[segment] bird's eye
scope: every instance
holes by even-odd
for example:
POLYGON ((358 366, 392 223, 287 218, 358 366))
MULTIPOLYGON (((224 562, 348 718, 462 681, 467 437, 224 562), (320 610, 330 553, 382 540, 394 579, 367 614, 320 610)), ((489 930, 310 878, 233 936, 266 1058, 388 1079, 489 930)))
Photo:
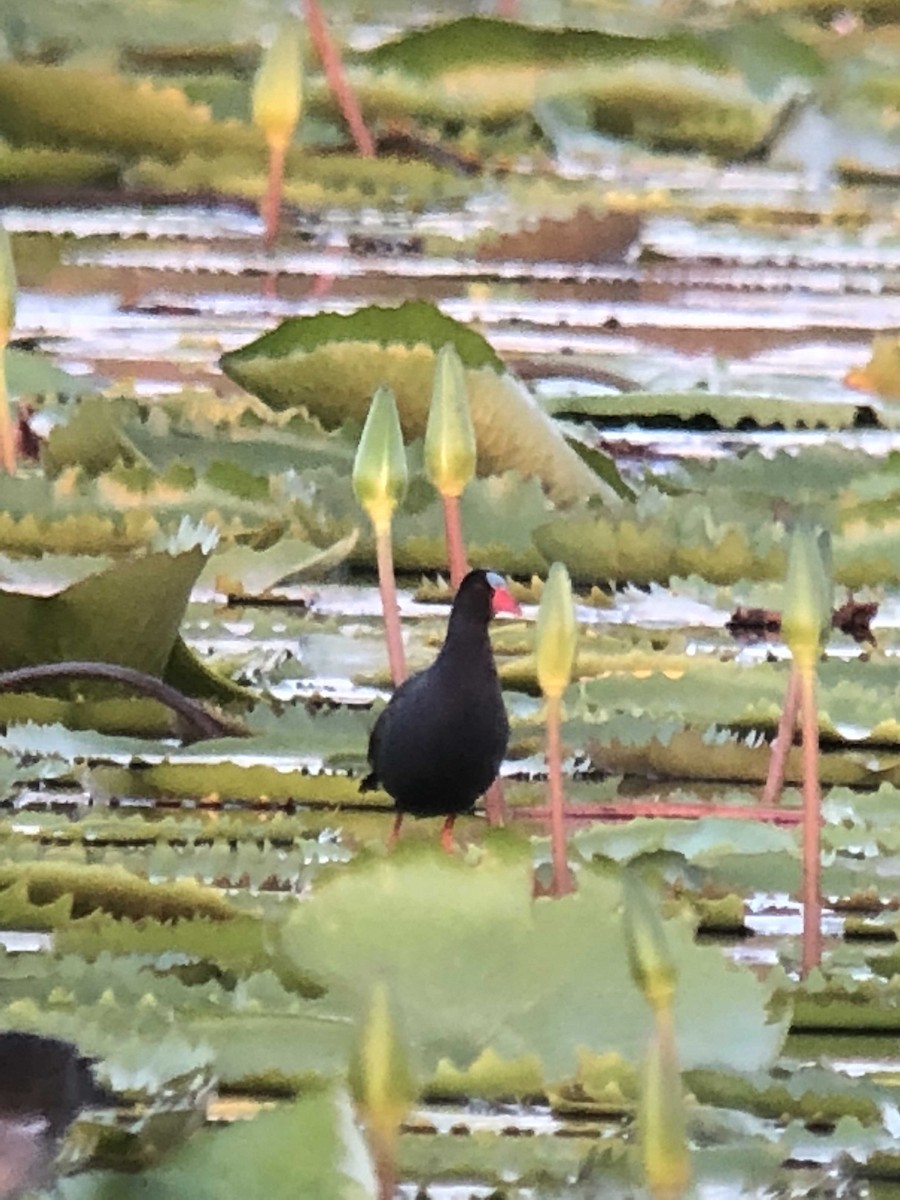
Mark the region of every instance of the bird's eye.
POLYGON ((503 578, 497 572, 486 572, 486 579, 489 585, 494 589, 505 588, 506 584, 503 578))

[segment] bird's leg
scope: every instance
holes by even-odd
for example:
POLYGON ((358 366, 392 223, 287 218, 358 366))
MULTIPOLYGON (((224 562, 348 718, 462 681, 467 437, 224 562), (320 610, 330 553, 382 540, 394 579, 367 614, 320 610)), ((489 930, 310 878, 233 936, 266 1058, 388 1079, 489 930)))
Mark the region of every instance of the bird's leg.
POLYGON ((398 839, 403 818, 403 812, 397 812, 394 819, 391 830, 387 839, 386 846, 389 853, 392 850, 398 839))
POLYGON ((453 830, 456 818, 456 814, 450 814, 445 819, 441 833, 441 843, 442 847, 446 853, 450 854, 454 853, 453 830))

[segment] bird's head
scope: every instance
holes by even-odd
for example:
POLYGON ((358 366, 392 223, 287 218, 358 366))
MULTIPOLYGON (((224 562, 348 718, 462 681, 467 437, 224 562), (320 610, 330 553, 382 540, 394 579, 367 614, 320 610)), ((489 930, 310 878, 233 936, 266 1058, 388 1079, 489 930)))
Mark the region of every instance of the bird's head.
POLYGON ((521 609, 509 590, 505 580, 496 572, 475 569, 469 572, 461 582, 454 603, 454 608, 470 614, 477 619, 479 614, 485 622, 494 614, 502 612, 521 615, 521 609))
POLYGON ((492 614, 503 612, 521 615, 521 608, 509 590, 505 580, 497 572, 487 572, 485 576, 487 583, 492 590, 491 601, 491 610, 492 614))

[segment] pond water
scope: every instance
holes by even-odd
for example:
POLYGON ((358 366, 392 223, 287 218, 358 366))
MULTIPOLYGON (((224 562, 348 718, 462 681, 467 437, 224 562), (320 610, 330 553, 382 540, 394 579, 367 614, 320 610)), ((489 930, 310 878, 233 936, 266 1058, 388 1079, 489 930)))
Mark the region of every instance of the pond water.
MULTIPOLYGON (((583 374, 588 367, 659 393, 694 386, 838 403, 863 403, 843 382, 848 371, 867 361, 872 335, 900 324, 900 270, 893 222, 897 195, 875 189, 855 197, 873 216, 862 235, 819 224, 755 228, 661 212, 643 217, 638 241, 622 263, 480 261, 466 252, 465 241, 497 220, 501 197, 484 195, 459 214, 339 212, 315 219, 294 212, 275 254, 260 250, 261 223, 245 206, 116 202, 93 208, 30 205, 6 208, 3 218, 25 265, 15 333, 66 370, 152 398, 198 387, 228 397, 238 390, 218 369, 218 358, 289 317, 415 298, 433 300, 448 315, 478 326, 501 356, 527 368, 537 393, 548 397, 604 387, 583 374), (460 237, 461 253, 429 252, 429 238, 460 237)), ((387 693, 377 591, 368 580, 342 580, 292 588, 284 608, 224 607, 224 597, 207 587, 195 592, 182 632, 199 657, 243 682, 265 683, 272 697, 363 710, 387 693)), ((140 762, 144 774, 176 762, 317 770, 341 776, 344 747, 317 752, 281 744, 222 755, 165 744, 82 753, 80 789, 47 782, 21 795, 14 832, 53 844, 43 817, 88 815, 123 821, 137 815, 191 821, 206 807, 213 822, 240 814, 263 827, 281 802, 222 805, 214 792, 190 794, 162 784, 127 792, 106 771, 140 762)), ((769 455, 839 442, 881 460, 900 445, 893 429, 710 431, 626 426, 594 430, 595 439, 635 481, 649 464, 662 475, 689 461, 736 459, 753 447, 769 455)), ((655 588, 620 588, 605 607, 579 603, 578 621, 597 637, 618 630, 642 645, 661 633, 682 639, 684 654, 747 662, 785 658, 786 648, 774 639, 740 650, 725 629, 735 597, 655 588)), ((711 195, 820 213, 835 199, 828 189, 810 189, 803 172, 657 165, 651 183, 626 163, 602 173, 604 187, 663 187, 683 205, 711 195)), ((789 892, 760 887, 747 905, 742 937, 715 935, 733 958, 763 974, 783 962, 793 972, 802 912, 789 892)), ((360 848, 382 836, 389 819, 383 806, 359 811, 326 791, 288 807, 315 847, 303 865, 360 848)), ((457 1106, 417 1110, 407 1126, 451 1139, 455 1130, 544 1140, 586 1135, 545 1106, 478 1113, 457 1106)), ((809 1062, 848 1080, 899 1072, 892 1040, 859 1043, 821 1031, 792 1035, 780 1065, 787 1073, 809 1062)), ((820 1195, 832 1165, 853 1138, 796 1136, 781 1195, 820 1195)), ((414 579, 402 580, 400 603, 413 666, 430 661, 449 608, 416 600, 414 579)), ((541 745, 529 734, 504 768, 517 804, 542 804, 541 745)), ((222 859, 202 872, 227 894, 257 898, 265 891, 266 868, 243 862, 230 878, 222 859)), ((496 1196, 495 1183, 472 1178, 428 1183, 431 1200, 496 1196)), ((662 796, 697 787, 696 778, 660 777, 652 769, 627 783, 632 795, 662 796)), ((158 879, 201 872, 197 861, 178 866, 133 846, 128 865, 158 879)), ((891 591, 882 598, 876 625, 884 655, 897 655, 898 597, 891 591)), ((550 1188, 508 1185, 510 1197, 585 1196, 589 1188, 557 1179, 550 1188)), ((697 1185, 702 1197, 758 1195, 751 1184, 715 1181, 714 1171, 697 1185)), ((10 954, 47 949, 49 934, 0 933, 0 942, 10 954)), ((844 953, 845 915, 828 910, 823 927, 829 954, 844 953)), ((299 869, 274 888, 297 896, 307 894, 311 876, 299 869)), ((538 704, 517 693, 518 720, 535 722, 538 704)), ((594 796, 597 782, 589 767, 572 794, 594 796)), ((836 640, 834 659, 858 657, 856 643, 836 640)), ((862 949, 848 974, 873 977, 862 949)), ((536 607, 526 604, 522 638, 530 638, 536 607)), ((478 841, 482 826, 461 821, 464 835, 478 841)), ((359 725, 356 766, 363 762, 365 727, 359 725)), ((41 753, 22 733, 19 752, 41 753)), ((858 1194, 844 1177, 834 1194, 858 1194)), ((401 1192, 410 1199, 421 1194, 408 1179, 401 1192)), ((871 1196, 891 1195, 888 1184, 876 1185, 871 1196)), ((96 862, 115 859, 97 848, 96 862)))

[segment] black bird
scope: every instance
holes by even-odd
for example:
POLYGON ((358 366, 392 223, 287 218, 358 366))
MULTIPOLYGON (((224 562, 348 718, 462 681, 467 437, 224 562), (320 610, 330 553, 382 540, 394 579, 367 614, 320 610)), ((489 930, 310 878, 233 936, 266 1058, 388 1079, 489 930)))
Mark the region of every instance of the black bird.
POLYGON ((0 1200, 12 1200, 51 1185, 55 1158, 66 1130, 83 1108, 115 1106, 117 1097, 93 1078, 91 1060, 81 1057, 74 1046, 54 1038, 28 1033, 11 1031, 0 1033, 0 1200))
POLYGON ((360 792, 382 787, 393 797, 397 811, 388 844, 395 842, 405 813, 419 817, 445 815, 441 841, 445 850, 452 851, 452 828, 457 815, 470 809, 495 779, 507 747, 509 728, 488 634, 488 625, 494 612, 521 613, 518 605, 497 573, 473 570, 463 578, 453 603, 444 644, 433 664, 400 684, 369 735, 368 756, 372 771, 361 783, 360 792))

